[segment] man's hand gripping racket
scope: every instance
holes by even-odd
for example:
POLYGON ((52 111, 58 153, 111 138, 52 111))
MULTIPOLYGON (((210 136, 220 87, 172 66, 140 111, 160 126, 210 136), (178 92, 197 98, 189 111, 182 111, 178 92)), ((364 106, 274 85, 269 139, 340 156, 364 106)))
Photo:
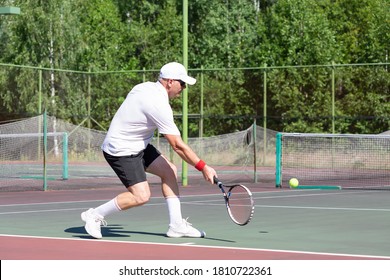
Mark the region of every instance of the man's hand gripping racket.
POLYGON ((252 218, 254 213, 254 204, 251 191, 246 187, 240 184, 233 185, 227 186, 220 182, 217 177, 214 177, 214 183, 218 185, 223 194, 228 213, 233 222, 237 224, 242 226, 248 224, 252 218))

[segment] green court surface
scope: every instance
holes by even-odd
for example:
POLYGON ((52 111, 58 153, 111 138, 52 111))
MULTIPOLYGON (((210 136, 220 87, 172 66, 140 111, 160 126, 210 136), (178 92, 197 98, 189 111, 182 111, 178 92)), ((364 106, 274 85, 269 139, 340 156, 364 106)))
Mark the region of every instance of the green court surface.
MULTIPOLYGON (((206 231, 206 238, 181 238, 175 239, 164 237, 168 226, 168 214, 164 198, 160 197, 159 187, 152 185, 152 197, 149 203, 141 207, 131 209, 106 218, 108 225, 102 228, 103 240, 119 242, 137 242, 155 244, 175 244, 180 245, 279 251, 284 252, 300 252, 316 254, 326 254, 330 260, 334 256, 343 255, 347 258, 357 256, 363 256, 369 258, 390 258, 390 193, 386 191, 352 190, 311 190, 263 189, 257 184, 249 184, 255 199, 255 216, 247 226, 239 226, 230 221, 221 195, 216 186, 196 186, 182 187, 182 210, 184 218, 189 217, 188 221, 198 228, 206 231)), ((0 217, 1 221, 0 236, 27 236, 83 240, 91 238, 85 232, 79 213, 91 207, 95 207, 112 198, 123 190, 119 187, 103 189, 36 192, 18 192, 0 193, 0 217)), ((310 259, 310 255, 304 257, 310 259)))

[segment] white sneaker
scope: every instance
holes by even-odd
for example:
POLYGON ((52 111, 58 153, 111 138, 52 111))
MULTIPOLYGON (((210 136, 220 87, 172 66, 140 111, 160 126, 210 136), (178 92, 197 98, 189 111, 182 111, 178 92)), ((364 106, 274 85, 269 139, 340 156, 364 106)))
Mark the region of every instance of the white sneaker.
POLYGON ((169 237, 175 238, 184 237, 189 237, 202 238, 206 236, 206 234, 204 231, 200 231, 193 227, 192 226, 187 220, 188 218, 187 219, 183 219, 183 223, 178 226, 172 227, 174 226, 170 226, 168 231, 166 235, 169 237))
POLYGON ((85 229, 89 235, 90 235, 95 238, 100 239, 102 238, 101 230, 101 226, 106 226, 107 224, 103 217, 95 213, 93 213, 94 209, 90 207, 90 209, 82 213, 81 214, 81 219, 86 223, 85 225, 85 229))

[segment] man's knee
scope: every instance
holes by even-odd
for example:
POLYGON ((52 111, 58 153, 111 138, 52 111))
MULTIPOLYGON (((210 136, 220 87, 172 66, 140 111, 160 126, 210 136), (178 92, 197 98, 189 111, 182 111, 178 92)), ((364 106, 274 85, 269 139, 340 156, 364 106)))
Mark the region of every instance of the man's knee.
POLYGON ((175 177, 176 179, 177 175, 177 171, 178 173, 177 167, 176 165, 170 162, 168 162, 169 164, 170 170, 166 170, 170 172, 170 175, 175 177))
POLYGON ((146 193, 143 193, 136 196, 135 197, 136 200, 138 205, 142 205, 147 203, 148 201, 149 203, 150 197, 150 192, 146 193))
POLYGON ((148 184, 143 183, 141 184, 136 185, 129 187, 128 186, 128 191, 132 194, 132 198, 135 202, 137 206, 142 205, 146 203, 150 200, 151 194, 148 184))

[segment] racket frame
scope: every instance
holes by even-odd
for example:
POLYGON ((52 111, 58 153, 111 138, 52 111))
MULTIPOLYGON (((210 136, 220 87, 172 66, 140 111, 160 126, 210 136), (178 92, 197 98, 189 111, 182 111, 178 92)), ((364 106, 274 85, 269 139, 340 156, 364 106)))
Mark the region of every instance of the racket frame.
POLYGON ((223 195, 225 203, 229 216, 233 222, 237 224, 238 225, 243 226, 249 223, 253 217, 254 213, 254 203, 251 191, 245 186, 241 184, 229 185, 225 185, 215 177, 214 178, 214 182, 220 189, 223 195), (234 217, 231 212, 229 203, 229 199, 231 192, 232 188, 239 186, 243 188, 247 192, 251 202, 251 212, 247 220, 243 223, 238 222, 234 217), (226 192, 225 188, 229 190, 226 192))

